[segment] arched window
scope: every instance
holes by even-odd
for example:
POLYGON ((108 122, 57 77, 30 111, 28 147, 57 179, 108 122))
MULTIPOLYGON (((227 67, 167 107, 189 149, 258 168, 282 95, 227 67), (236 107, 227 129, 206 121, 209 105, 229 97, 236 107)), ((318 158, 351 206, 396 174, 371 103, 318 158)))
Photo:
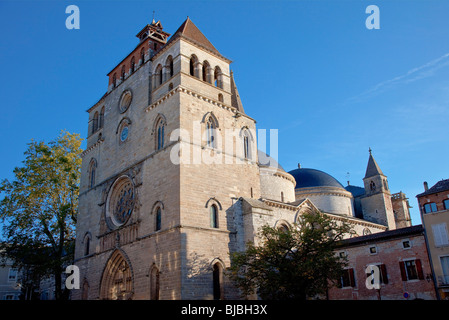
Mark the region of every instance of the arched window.
POLYGON ((159 270, 158 269, 154 264, 150 272, 150 299, 153 300, 159 300, 160 282, 159 270))
POLYGON ((210 215, 211 227, 213 228, 217 228, 219 227, 218 220, 218 210, 216 205, 214 203, 210 208, 210 215))
POLYGON ((210 66, 207 60, 203 62, 202 75, 202 80, 208 82, 210 82, 210 78, 209 73, 210 66))
POLYGON ((372 182, 371 180, 370 185, 370 189, 373 193, 376 189, 376 186, 373 180, 372 182))
POLYGON ((218 100, 221 102, 225 101, 223 100, 223 96, 220 92, 218 95, 218 100))
POLYGON ((98 124, 99 116, 98 112, 95 112, 94 115, 92 125, 92 134, 96 132, 98 129, 98 124))
POLYGON ((115 73, 114 72, 112 81, 113 87, 114 88, 116 88, 117 83, 116 82, 117 77, 115 73))
POLYGON ((206 124, 207 146, 211 148, 215 148, 215 135, 216 125, 214 119, 211 117, 209 117, 206 124))
POLYGON ((222 73, 221 69, 217 66, 214 71, 214 85, 217 87, 222 89, 223 88, 223 84, 222 73))
POLYGON ((197 66, 198 62, 198 58, 194 55, 192 55, 190 59, 190 66, 189 64, 190 70, 190 75, 198 77, 199 76, 196 71, 197 66))
POLYGON ((134 73, 135 69, 135 60, 134 55, 131 60, 131 73, 134 73))
POLYGON ((243 157, 246 159, 252 159, 252 147, 251 143, 253 138, 249 130, 245 127, 244 127, 241 132, 241 134, 243 145, 243 157))
POLYGON ((219 300, 223 299, 222 288, 222 268, 221 264, 218 262, 213 265, 213 296, 214 300, 219 300))
POLYGON ((174 67, 173 60, 172 56, 168 56, 166 61, 165 66, 167 71, 167 75, 169 79, 170 78, 174 75, 174 67))
POLYGON ((164 116, 160 114, 156 120, 156 125, 154 129, 156 134, 155 141, 155 150, 159 150, 163 148, 165 144, 165 126, 166 124, 164 116))
POLYGON ((284 194, 285 193, 281 192, 281 202, 284 202, 284 194))
POLYGON ((86 256, 90 254, 90 245, 91 237, 89 233, 87 233, 84 238, 84 256, 86 256))
POLYGON ((89 188, 93 188, 95 185, 96 172, 97 164, 96 160, 93 157, 89 165, 89 188))
POLYGON ((163 80, 163 75, 162 66, 163 65, 159 64, 156 69, 155 71, 156 81, 156 86, 158 86, 162 84, 163 80))
POLYGON ((144 48, 142 48, 140 54, 140 59, 141 63, 139 64, 143 65, 145 61, 145 52, 144 48))
POLYGON ((104 105, 101 109, 99 117, 99 127, 100 129, 103 128, 104 124, 104 118, 105 108, 104 105))
POLYGON ((159 207, 156 209, 155 222, 155 231, 157 231, 161 230, 161 226, 162 212, 161 207, 159 207))
POLYGON ((121 80, 124 81, 125 79, 125 65, 122 66, 121 75, 121 80))
POLYGON ((87 280, 84 280, 82 288, 82 300, 88 300, 89 292, 89 285, 87 280))

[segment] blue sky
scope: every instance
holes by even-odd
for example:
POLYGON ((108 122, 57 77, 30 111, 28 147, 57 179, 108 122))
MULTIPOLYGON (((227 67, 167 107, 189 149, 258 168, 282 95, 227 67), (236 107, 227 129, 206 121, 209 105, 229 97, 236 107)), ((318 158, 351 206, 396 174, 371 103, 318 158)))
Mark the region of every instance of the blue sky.
POLYGON ((431 185, 448 177, 449 141, 448 121, 449 112, 449 1, 348 0, 332 1, 269 0, 187 1, 94 1, 8 1, 0 0, 0 61, 2 68, 0 87, 2 124, 0 128, 1 139, 0 178, 11 179, 14 166, 20 166, 27 143, 32 139, 49 141, 57 137, 61 129, 87 136, 87 110, 106 92, 108 79, 105 75, 138 44, 135 35, 152 19, 153 9, 167 32, 173 33, 188 16, 223 55, 234 61, 231 65, 246 113, 257 120, 257 129, 279 129, 279 162, 288 171, 296 168, 299 161, 303 167, 319 169, 331 174, 343 184, 349 179, 352 185, 362 186, 370 149, 382 170, 387 175, 392 192, 404 191, 410 199, 413 224, 421 223, 415 195, 423 191, 423 180, 431 185), (365 27, 366 7, 373 4, 380 8, 380 30, 369 30, 365 27), (72 3, 80 8, 80 30, 67 30, 65 8, 72 3))

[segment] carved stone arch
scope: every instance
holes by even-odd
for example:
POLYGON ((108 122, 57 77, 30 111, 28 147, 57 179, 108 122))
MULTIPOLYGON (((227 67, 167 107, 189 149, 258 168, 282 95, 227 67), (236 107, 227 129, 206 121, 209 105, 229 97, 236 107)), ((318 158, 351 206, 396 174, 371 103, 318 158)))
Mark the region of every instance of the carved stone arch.
POLYGON ((215 128, 219 128, 219 124, 218 119, 212 111, 208 111, 203 117, 201 121, 201 123, 207 123, 207 122, 211 117, 214 123, 215 127, 215 128))
POLYGON ((279 229, 291 230, 292 228, 291 224, 287 221, 283 219, 280 219, 275 222, 274 228, 279 229))
POLYGON ((213 299, 216 300, 220 300, 224 299, 224 275, 225 265, 221 259, 217 257, 212 260, 209 266, 209 268, 212 272, 212 279, 213 299))
POLYGON ((97 160, 93 157, 92 157, 89 163, 88 169, 88 173, 89 181, 88 179, 89 187, 89 188, 93 188, 95 186, 96 178, 97 164, 97 160))
POLYGON ((216 204, 219 210, 222 210, 222 206, 220 202, 214 197, 212 197, 208 199, 205 205, 205 208, 208 208, 210 205, 215 204, 216 204))
POLYGON ((156 134, 157 128, 160 122, 162 122, 163 125, 165 125, 167 124, 167 120, 164 114, 160 113, 158 113, 153 123, 151 134, 152 135, 156 134))
POLYGON ((83 255, 86 256, 90 254, 90 249, 91 245, 92 235, 88 230, 84 235, 81 242, 83 250, 83 255))
POLYGON ((128 117, 123 117, 120 121, 116 129, 116 134, 118 134, 121 128, 124 124, 131 125, 131 123, 132 123, 130 118, 128 117))
POLYGON ((156 264, 153 262, 149 269, 149 273, 148 273, 150 281, 149 287, 150 291, 150 300, 159 300, 160 292, 160 271, 156 264))
POLYGON ((90 287, 87 279, 85 278, 84 278, 82 283, 82 287, 81 299, 83 300, 87 300, 89 299, 89 295, 90 287))
POLYGON ((134 290, 134 275, 131 263, 125 252, 122 249, 118 248, 112 252, 103 270, 100 285, 100 299, 105 300, 130 300, 133 298, 134 290))

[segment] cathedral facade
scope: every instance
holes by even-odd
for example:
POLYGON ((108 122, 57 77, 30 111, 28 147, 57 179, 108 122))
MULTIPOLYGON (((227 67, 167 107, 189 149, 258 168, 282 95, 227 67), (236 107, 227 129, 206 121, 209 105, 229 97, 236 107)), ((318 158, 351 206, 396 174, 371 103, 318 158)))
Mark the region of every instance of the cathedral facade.
POLYGON ((243 108, 230 66, 231 61, 222 55, 188 17, 173 35, 164 31, 160 22, 152 21, 137 34, 138 46, 108 73, 109 83, 107 91, 97 103, 87 110, 89 114, 87 145, 83 155, 75 254, 75 264, 80 268, 81 288, 71 293, 74 299, 239 299, 239 294, 223 273, 230 264, 229 253, 244 250, 247 241, 256 241, 259 228, 266 224, 282 228, 290 228, 305 211, 317 208, 337 220, 349 222, 353 227, 353 236, 380 232, 410 225, 407 198, 390 194, 387 179, 370 153, 364 187, 343 186, 329 174, 313 169, 300 168, 287 172, 273 159, 257 149, 256 124, 243 108))

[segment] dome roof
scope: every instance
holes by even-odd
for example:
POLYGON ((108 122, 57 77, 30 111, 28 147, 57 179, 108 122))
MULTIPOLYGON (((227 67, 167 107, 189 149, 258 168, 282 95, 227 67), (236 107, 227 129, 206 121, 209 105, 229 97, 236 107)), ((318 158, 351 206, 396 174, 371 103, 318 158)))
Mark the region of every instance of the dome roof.
POLYGON ((322 171, 314 169, 304 168, 299 168, 293 170, 289 172, 296 180, 296 185, 295 189, 305 188, 312 187, 331 187, 344 188, 340 182, 330 175, 322 171))

